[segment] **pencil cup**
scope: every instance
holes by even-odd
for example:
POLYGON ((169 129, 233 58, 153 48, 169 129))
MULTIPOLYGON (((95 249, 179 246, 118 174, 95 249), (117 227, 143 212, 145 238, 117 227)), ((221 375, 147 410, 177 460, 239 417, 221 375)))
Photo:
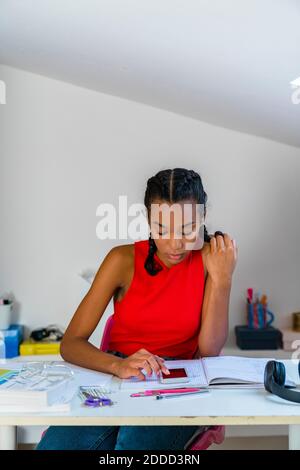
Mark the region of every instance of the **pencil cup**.
POLYGON ((274 319, 274 314, 267 308, 267 304, 263 304, 258 302, 256 303, 247 303, 247 322, 249 328, 264 328, 269 327, 273 323, 274 319))
POLYGON ((8 304, 4 304, 0 305, 0 330, 7 329, 8 329, 11 323, 11 311, 12 303, 8 304))

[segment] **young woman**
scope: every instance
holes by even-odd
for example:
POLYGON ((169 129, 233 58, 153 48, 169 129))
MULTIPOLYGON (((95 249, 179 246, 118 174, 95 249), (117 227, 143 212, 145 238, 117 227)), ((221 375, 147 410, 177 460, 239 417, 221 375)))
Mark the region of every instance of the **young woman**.
MULTIPOLYGON (((236 242, 227 234, 216 233, 210 237, 204 225, 204 243, 196 229, 197 204, 206 209, 207 196, 203 188, 201 177, 194 171, 181 168, 162 170, 148 180, 144 199, 151 231, 149 239, 115 247, 107 254, 100 267, 89 291, 78 307, 66 331, 61 346, 61 355, 67 361, 88 368, 116 375, 120 378, 137 377, 143 381, 146 374, 169 372, 163 363, 167 359, 189 359, 201 356, 215 356, 219 354, 226 340, 228 331, 228 311, 232 277, 237 258, 236 242), (108 351, 102 352, 88 341, 113 296, 114 306, 114 319, 108 351), (150 210, 154 207, 162 208, 176 203, 180 207, 189 204, 190 211, 184 212, 184 224, 174 224, 174 217, 167 223, 162 224, 160 214, 157 219, 150 210)), ((186 443, 199 431, 199 426, 114 426, 68 427, 49 427, 37 449, 167 450, 185 449, 186 443)))

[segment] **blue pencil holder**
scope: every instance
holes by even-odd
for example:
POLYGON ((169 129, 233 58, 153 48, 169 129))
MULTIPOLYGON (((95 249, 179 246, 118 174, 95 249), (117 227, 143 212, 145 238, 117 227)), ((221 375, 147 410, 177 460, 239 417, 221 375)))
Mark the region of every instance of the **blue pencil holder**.
POLYGON ((256 303, 247 303, 247 323, 249 328, 266 328, 270 326, 274 321, 274 314, 268 309, 267 304, 263 304, 258 302, 256 303))

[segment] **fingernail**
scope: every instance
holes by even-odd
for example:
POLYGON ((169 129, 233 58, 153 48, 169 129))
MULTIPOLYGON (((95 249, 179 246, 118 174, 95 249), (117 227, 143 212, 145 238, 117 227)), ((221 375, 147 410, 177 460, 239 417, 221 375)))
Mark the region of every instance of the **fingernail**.
POLYGON ((169 375, 170 373, 171 372, 167 369, 165 369, 165 373, 169 375))

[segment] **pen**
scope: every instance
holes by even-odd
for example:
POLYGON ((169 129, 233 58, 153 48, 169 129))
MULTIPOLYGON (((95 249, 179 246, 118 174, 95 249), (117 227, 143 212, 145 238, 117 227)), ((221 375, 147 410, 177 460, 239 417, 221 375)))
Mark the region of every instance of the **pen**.
POLYGON ((252 303, 253 295, 253 288, 248 288, 247 290, 247 294, 249 301, 249 303, 252 303))
POLYGON ((198 391, 203 389, 203 387, 181 387, 183 388, 166 389, 146 390, 142 392, 137 392, 130 395, 132 397, 139 397, 156 395, 160 394, 173 393, 177 393, 184 392, 182 393, 198 391))
POLYGON ((158 395, 156 396, 156 400, 171 398, 184 397, 182 396, 189 395, 195 395, 208 392, 210 391, 206 389, 202 389, 201 392, 199 389, 199 391, 183 393, 174 394, 166 395, 162 395, 164 396, 158 395))
POLYGON ((267 296, 264 294, 261 299, 261 303, 263 306, 263 324, 265 328, 267 325, 267 296))
POLYGON ((258 318, 258 304, 256 303, 253 304, 254 312, 254 328, 258 328, 259 327, 258 318))

